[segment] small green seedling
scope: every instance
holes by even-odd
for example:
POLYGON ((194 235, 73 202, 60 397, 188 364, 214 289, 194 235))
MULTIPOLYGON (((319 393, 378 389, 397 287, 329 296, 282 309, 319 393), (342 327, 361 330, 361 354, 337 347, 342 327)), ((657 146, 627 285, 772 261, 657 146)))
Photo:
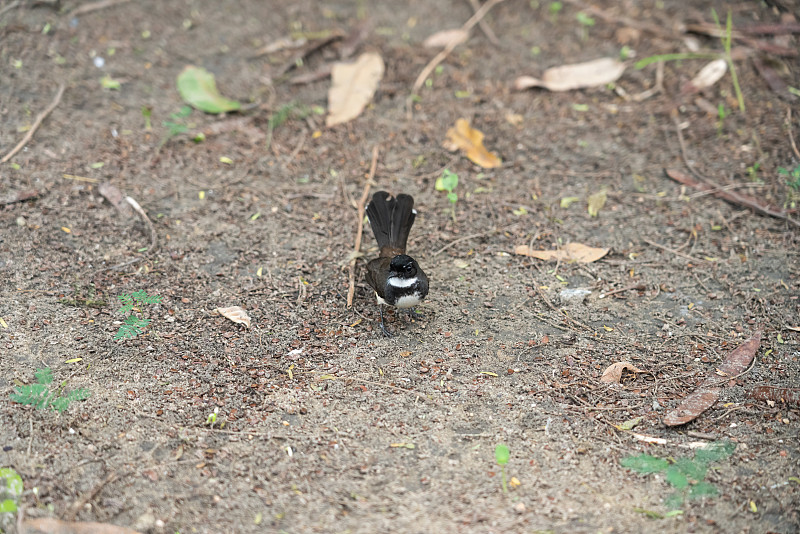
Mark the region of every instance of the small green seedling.
POLYGON ((448 169, 444 169, 441 177, 437 178, 435 185, 436 190, 441 191, 448 191, 447 197, 451 204, 451 213, 454 224, 456 221, 455 207, 458 200, 458 196, 454 191, 458 184, 458 175, 448 169))
POLYGON ((695 59, 715 59, 720 58, 725 59, 731 75, 731 79, 738 102, 739 112, 745 113, 745 104, 731 52, 732 44, 732 17, 730 9, 727 14, 726 25, 723 29, 716 11, 712 7, 712 15, 715 21, 717 28, 721 33, 721 40, 724 51, 721 53, 690 52, 686 53, 673 53, 650 56, 639 61, 635 64, 635 69, 641 69, 648 65, 662 61, 675 61, 695 59))
POLYGON ((274 130, 290 120, 300 120, 304 119, 314 111, 308 107, 298 104, 294 101, 282 106, 269 117, 267 125, 267 140, 264 148, 268 149, 271 145, 274 130))
POLYGON ((752 166, 748 166, 746 170, 749 177, 752 182, 762 183, 758 175, 758 172, 760 168, 760 162, 755 162, 752 166))
MULTIPOLYGON (((159 149, 172 138, 188 131, 189 127, 183 119, 187 118, 192 112, 192 107, 184 104, 178 112, 170 114, 170 120, 164 121, 163 120, 162 125, 167 128, 167 134, 159 145, 159 149)), ((146 114, 146 127, 149 122, 150 117, 146 114)))
POLYGON ((148 295, 143 289, 130 294, 124 294, 118 297, 123 302, 123 306, 118 312, 124 314, 129 314, 120 327, 114 338, 115 340, 126 339, 132 339, 142 333, 144 329, 150 321, 149 319, 144 319, 133 313, 135 307, 138 312, 142 305, 149 304, 156 304, 161 302, 162 297, 155 295, 148 295))
POLYGON ((52 409, 62 413, 67 410, 72 402, 87 399, 91 395, 87 389, 82 388, 69 392, 64 391, 66 380, 56 390, 51 391, 49 386, 53 381, 52 371, 48 368, 35 371, 36 384, 15 387, 15 393, 10 394, 10 400, 25 405, 32 405, 39 409, 52 409))
POLYGON ((792 170, 782 167, 778 167, 778 173, 785 176, 790 179, 785 182, 790 187, 795 191, 800 192, 800 165, 798 165, 792 170))
POLYGON ((720 103, 717 110, 718 114, 716 126, 717 130, 717 136, 722 138, 723 131, 724 121, 727 115, 726 109, 723 103, 720 103))
POLYGON ((16 526, 16 515, 18 508, 18 503, 23 492, 23 483, 21 478, 13 468, 0 468, 0 532, 11 532, 12 528, 16 526))
POLYGON ((691 499, 718 495, 718 490, 714 485, 704 481, 711 463, 722 460, 730 456, 736 448, 736 444, 731 442, 714 442, 705 447, 696 451, 694 458, 664 459, 645 454, 623 458, 620 462, 622 466, 644 474, 657 473, 664 473, 666 481, 676 490, 665 499, 665 505, 672 510, 680 508, 683 504, 686 498, 691 499))
POLYGON ((554 1, 549 3, 548 9, 552 22, 556 22, 558 18, 558 14, 562 11, 563 7, 563 3, 559 1, 554 1))
POLYGON ((497 463, 501 469, 501 480, 502 488, 504 493, 508 493, 506 477, 505 467, 508 462, 510 458, 510 452, 507 446, 503 444, 498 444, 495 449, 495 458, 497 463))
POLYGON ((581 39, 584 40, 588 37, 588 28, 589 28, 595 25, 595 19, 594 19, 585 13, 581 11, 576 14, 576 21, 580 24, 581 28, 581 39))

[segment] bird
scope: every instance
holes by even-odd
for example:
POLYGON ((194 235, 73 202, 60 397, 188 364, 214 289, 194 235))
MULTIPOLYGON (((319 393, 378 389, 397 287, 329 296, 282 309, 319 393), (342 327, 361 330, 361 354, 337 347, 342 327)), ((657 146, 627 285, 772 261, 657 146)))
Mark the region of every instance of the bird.
POLYGON ((381 319, 380 328, 385 336, 392 337, 384 325, 383 304, 403 309, 409 309, 412 314, 419 316, 412 308, 421 303, 428 294, 429 284, 428 278, 415 259, 406 254, 407 239, 417 213, 413 208, 414 201, 411 195, 399 193, 395 198, 385 191, 377 191, 373 196, 366 208, 367 217, 379 247, 379 256, 368 262, 365 278, 370 287, 374 290, 379 306, 381 319))

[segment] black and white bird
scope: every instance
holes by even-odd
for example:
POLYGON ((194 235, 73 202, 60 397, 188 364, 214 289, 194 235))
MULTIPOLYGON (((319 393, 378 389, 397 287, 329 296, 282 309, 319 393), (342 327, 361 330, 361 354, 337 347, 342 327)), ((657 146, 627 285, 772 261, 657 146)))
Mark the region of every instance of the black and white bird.
POLYGON ((429 285, 427 277, 418 264, 413 258, 405 254, 408 237, 417 212, 413 209, 414 199, 408 194, 399 194, 395 199, 387 191, 379 191, 374 194, 366 209, 367 216, 379 247, 379 257, 372 260, 367 264, 366 282, 374 289, 380 307, 381 321, 380 326, 385 336, 392 336, 385 328, 383 317, 383 305, 412 309, 421 303, 428 293, 429 285))

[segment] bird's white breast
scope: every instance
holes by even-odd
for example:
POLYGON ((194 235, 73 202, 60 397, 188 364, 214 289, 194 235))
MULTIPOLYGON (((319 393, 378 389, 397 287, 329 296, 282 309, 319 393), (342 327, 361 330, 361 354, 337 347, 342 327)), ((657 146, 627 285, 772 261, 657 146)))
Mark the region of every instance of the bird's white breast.
POLYGON ((413 293, 413 294, 400 297, 395 303, 395 307, 400 308, 410 308, 419 305, 422 301, 418 292, 413 293))
POLYGON ((392 276, 388 278, 388 285, 389 285, 395 288, 405 288, 409 287, 413 285, 418 281, 417 277, 410 278, 406 279, 392 276))

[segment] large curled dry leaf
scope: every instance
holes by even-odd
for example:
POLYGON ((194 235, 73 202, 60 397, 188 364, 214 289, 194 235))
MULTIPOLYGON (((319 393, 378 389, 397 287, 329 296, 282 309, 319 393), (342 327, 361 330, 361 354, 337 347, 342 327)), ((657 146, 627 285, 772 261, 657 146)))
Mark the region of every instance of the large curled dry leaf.
POLYGON ((673 410, 665 415, 663 421, 666 426, 675 426, 685 424, 693 420, 715 403, 720 394, 720 388, 716 387, 720 376, 731 378, 744 372, 753 360, 760 345, 761 337, 761 332, 757 331, 751 338, 728 354, 717 370, 716 376, 708 377, 699 388, 688 396, 673 410))
POLYGON ((497 155, 487 150, 483 144, 484 134, 480 131, 471 127, 468 120, 461 118, 457 120, 454 128, 450 128, 447 133, 447 138, 443 144, 446 149, 451 151, 462 150, 468 159, 480 166, 484 168, 495 168, 501 166, 501 161, 497 155))
POLYGON ((238 101, 228 99, 220 94, 217 88, 214 75, 203 68, 189 65, 185 67, 177 79, 177 88, 183 100, 192 106, 204 112, 216 114, 240 109, 241 105, 238 101))
POLYGON ((514 81, 514 89, 519 90, 536 87, 542 87, 552 91, 566 91, 591 87, 602 86, 615 81, 622 75, 625 69, 625 64, 614 58, 601 58, 587 62, 550 68, 545 71, 541 79, 528 76, 521 76, 514 81))
POLYGON ((640 373, 645 372, 628 362, 617 362, 606 368, 599 380, 604 383, 619 383, 622 377, 622 373, 626 370, 636 373, 636 372, 640 373))
POLYGON ((239 324, 243 324, 249 329, 251 325, 251 319, 245 310, 238 306, 231 306, 233 307, 217 308, 213 311, 232 321, 239 324))
POLYGON ((469 36, 469 32, 461 28, 456 29, 444 30, 435 33, 430 36, 423 42, 423 46, 427 48, 443 48, 449 45, 457 45, 466 41, 469 36))
POLYGON ((590 263, 598 260, 603 257, 609 252, 609 248, 599 248, 591 247, 578 243, 569 243, 561 249, 555 250, 534 250, 526 245, 517 246, 515 250, 515 254, 528 256, 547 261, 574 261, 580 263, 590 263))
POLYGON ((384 73, 385 66, 381 56, 376 53, 364 53, 353 63, 336 63, 332 68, 332 85, 328 92, 329 114, 326 121, 328 127, 349 121, 357 117, 371 100, 384 73))

